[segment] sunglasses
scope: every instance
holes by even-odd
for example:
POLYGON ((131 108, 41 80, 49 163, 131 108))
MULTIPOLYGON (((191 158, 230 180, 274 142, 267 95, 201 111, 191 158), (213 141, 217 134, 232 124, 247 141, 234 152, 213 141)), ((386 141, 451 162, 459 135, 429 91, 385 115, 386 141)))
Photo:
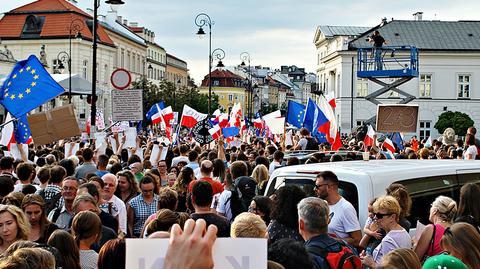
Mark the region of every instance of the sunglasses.
POLYGON ((395 213, 388 213, 384 214, 380 213, 373 213, 375 218, 378 219, 382 219, 383 217, 392 215, 395 213))
POLYGON ((324 184, 315 185, 314 189, 318 189, 322 187, 322 186, 329 185, 329 183, 322 183, 324 184))

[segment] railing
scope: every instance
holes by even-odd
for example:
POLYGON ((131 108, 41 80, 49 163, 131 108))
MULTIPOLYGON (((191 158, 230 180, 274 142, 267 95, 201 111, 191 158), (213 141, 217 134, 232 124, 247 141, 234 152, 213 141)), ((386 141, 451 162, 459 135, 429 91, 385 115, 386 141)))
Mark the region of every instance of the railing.
POLYGON ((373 47, 365 48, 359 48, 357 54, 357 77, 365 78, 372 77, 378 77, 382 78, 391 77, 418 77, 418 49, 413 46, 385 46, 378 48, 373 47))

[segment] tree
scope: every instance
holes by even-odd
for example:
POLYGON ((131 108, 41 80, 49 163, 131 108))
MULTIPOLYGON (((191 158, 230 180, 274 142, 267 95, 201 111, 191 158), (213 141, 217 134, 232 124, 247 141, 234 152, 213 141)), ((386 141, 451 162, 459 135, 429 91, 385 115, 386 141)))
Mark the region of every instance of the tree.
POLYGON ((264 104, 262 103, 260 111, 263 114, 261 115, 265 115, 275 111, 278 110, 278 105, 276 104, 264 104))
POLYGON ((434 127, 437 129, 440 134, 443 134, 446 128, 453 128, 456 134, 460 136, 465 136, 469 127, 473 126, 474 122, 466 113, 448 111, 441 114, 437 122, 434 127))

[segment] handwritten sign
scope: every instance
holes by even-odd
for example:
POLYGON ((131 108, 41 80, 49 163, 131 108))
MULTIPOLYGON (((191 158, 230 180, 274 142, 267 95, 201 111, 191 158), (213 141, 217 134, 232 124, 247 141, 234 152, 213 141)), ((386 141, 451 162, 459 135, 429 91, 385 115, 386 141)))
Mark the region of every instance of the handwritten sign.
POLYGON ((192 134, 193 132, 196 141, 201 144, 207 144, 213 141, 213 138, 208 131, 208 130, 212 128, 214 126, 207 120, 209 119, 205 119, 200 121, 192 128, 192 134))
POLYGON ((377 132, 395 132, 416 133, 417 129, 418 117, 418 105, 410 105, 394 104, 382 105, 384 104, 377 106, 377 120, 376 124, 377 128, 377 132))
MULTIPOLYGON (((267 269, 267 239, 239 238, 233 239, 231 238, 217 238, 213 247, 214 269, 267 269)), ((164 262, 169 243, 169 239, 126 239, 126 268, 149 269, 163 269, 164 262)), ((184 258, 196 258, 195 257, 187 257, 184 258)))

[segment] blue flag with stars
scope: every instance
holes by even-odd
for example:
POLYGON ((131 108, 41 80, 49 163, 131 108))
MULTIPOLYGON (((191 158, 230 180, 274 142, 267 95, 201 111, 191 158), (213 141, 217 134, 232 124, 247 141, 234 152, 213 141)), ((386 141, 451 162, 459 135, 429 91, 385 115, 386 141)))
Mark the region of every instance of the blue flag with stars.
POLYGON ((50 75, 45 69, 36 56, 32 55, 26 60, 17 62, 8 78, 5 81, 1 89, 0 103, 5 107, 7 111, 11 113, 13 117, 18 118, 48 101, 65 92, 65 91, 50 75))
POLYGON ((305 106, 302 104, 289 100, 287 113, 286 122, 291 124, 296 127, 299 128, 303 127, 303 123, 305 110, 305 106))
POLYGON ((16 139, 17 144, 26 144, 29 139, 30 139, 31 133, 27 119, 27 115, 22 115, 14 124, 15 128, 14 135, 15 141, 16 139))

